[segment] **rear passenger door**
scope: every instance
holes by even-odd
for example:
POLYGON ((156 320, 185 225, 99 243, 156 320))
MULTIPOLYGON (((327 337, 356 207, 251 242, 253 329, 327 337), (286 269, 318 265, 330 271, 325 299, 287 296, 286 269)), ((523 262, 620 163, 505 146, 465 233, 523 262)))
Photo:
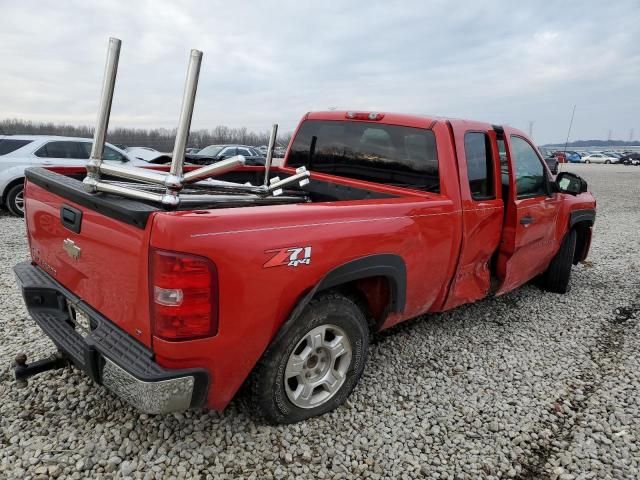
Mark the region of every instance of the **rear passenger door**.
POLYGON ((448 309, 464 303, 472 302, 486 296, 491 286, 490 261, 498 248, 501 236, 503 219, 503 202, 501 197, 499 159, 495 133, 487 128, 470 129, 465 124, 451 123, 456 141, 456 150, 458 154, 458 169, 460 176, 460 188, 462 203, 463 233, 460 257, 444 309, 448 309))
POLYGON ((504 293, 525 283, 544 271, 557 249, 556 225, 560 203, 559 195, 553 191, 549 172, 543 160, 530 142, 518 133, 506 128, 503 136, 506 143, 506 157, 508 169, 503 175, 503 189, 507 192, 505 224, 499 253, 497 273, 502 282, 496 294, 504 293))

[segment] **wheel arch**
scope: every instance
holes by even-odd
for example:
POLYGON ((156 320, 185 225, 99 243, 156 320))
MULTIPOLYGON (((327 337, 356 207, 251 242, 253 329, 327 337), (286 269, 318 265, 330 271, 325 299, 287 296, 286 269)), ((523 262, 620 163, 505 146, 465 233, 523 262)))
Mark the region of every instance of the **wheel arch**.
POLYGON ((21 184, 23 184, 25 179, 24 175, 21 177, 15 178, 8 182, 7 183, 2 191, 1 198, 2 205, 5 206, 8 192, 15 186, 21 184))
POLYGON ((576 246, 573 261, 574 265, 586 259, 590 247, 592 234, 592 226, 594 225, 596 213, 594 209, 582 209, 571 212, 569 222, 569 229, 575 230, 577 235, 576 242, 576 246))
POLYGON ((336 290, 353 298, 360 307, 364 309, 367 317, 372 320, 369 325, 376 331, 387 313, 404 311, 406 300, 406 265, 401 256, 393 254, 373 254, 347 262, 332 269, 312 288, 302 296, 294 308, 287 322, 294 321, 314 297, 323 291, 336 290), (384 290, 386 294, 383 304, 374 305, 372 300, 371 289, 380 288, 384 290))

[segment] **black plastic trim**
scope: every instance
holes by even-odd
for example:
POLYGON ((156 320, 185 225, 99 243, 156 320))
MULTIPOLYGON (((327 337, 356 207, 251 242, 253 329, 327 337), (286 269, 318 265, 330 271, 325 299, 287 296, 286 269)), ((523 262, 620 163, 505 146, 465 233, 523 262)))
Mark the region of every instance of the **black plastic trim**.
POLYGON ((593 209, 581 209, 579 210, 575 210, 570 213, 570 217, 569 226, 571 228, 576 224, 582 222, 586 222, 591 226, 595 223, 596 211, 593 209))
POLYGON ((60 219, 63 226, 73 232, 79 234, 81 230, 82 217, 83 213, 82 211, 74 207, 62 203, 60 210, 60 219))
POLYGON ((76 179, 56 173, 41 167, 32 167, 25 170, 25 176, 31 182, 51 192, 77 204, 98 212, 106 216, 140 228, 144 229, 150 215, 160 209, 151 205, 138 201, 104 193, 92 194, 85 191, 82 182, 76 179))
POLYGON ((388 279, 390 286, 390 299, 389 312, 403 312, 406 302, 406 266, 403 259, 399 256, 394 254, 374 254, 348 262, 333 269, 303 297, 299 300, 289 317, 288 321, 294 321, 318 292, 355 280, 378 276, 383 276, 388 279))
POLYGON ((317 291, 321 291, 356 280, 361 279, 378 276, 383 276, 389 280, 390 288, 390 311, 395 312, 401 312, 404 310, 406 301, 406 266, 403 259, 399 256, 394 254, 375 254, 348 262, 331 270, 321 281, 318 286, 317 291))
POLYGON ((188 376, 194 376, 194 388, 190 408, 202 407, 205 403, 210 382, 208 372, 204 369, 196 368, 173 370, 164 369, 153 360, 153 352, 110 321, 56 281, 39 267, 27 261, 17 264, 14 269, 28 311, 30 315, 54 343, 75 365, 97 382, 101 384, 101 373, 105 356, 133 376, 145 382, 153 382, 188 376), (85 313, 90 319, 92 327, 91 333, 85 337, 75 330, 67 306, 70 303, 85 313))

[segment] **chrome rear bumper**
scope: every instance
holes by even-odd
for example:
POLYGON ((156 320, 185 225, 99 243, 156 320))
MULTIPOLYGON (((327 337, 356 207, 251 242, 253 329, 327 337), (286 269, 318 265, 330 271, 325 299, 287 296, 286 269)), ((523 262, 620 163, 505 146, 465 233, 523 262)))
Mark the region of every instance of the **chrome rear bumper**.
POLYGON ((200 407, 205 403, 209 385, 209 374, 203 369, 166 370, 153 360, 153 352, 87 305, 38 267, 27 261, 14 266, 16 277, 20 285, 27 308, 31 316, 64 355, 78 368, 143 413, 160 414, 200 407), (77 328, 69 308, 69 303, 89 317, 90 332, 82 332, 77 328))

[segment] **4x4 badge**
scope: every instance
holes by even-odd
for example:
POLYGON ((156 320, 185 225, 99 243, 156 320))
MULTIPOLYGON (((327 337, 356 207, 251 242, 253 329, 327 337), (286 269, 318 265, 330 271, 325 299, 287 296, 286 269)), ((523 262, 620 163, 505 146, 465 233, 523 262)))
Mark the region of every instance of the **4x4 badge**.
POLYGON ((68 238, 63 241, 63 248, 70 258, 77 260, 80 258, 81 252, 81 248, 75 245, 75 242, 68 238))
POLYGON ((302 264, 310 265, 311 259, 311 246, 304 247, 288 247, 280 249, 270 250, 265 251, 265 253, 274 255, 262 267, 266 268, 282 266, 296 267, 302 264))

